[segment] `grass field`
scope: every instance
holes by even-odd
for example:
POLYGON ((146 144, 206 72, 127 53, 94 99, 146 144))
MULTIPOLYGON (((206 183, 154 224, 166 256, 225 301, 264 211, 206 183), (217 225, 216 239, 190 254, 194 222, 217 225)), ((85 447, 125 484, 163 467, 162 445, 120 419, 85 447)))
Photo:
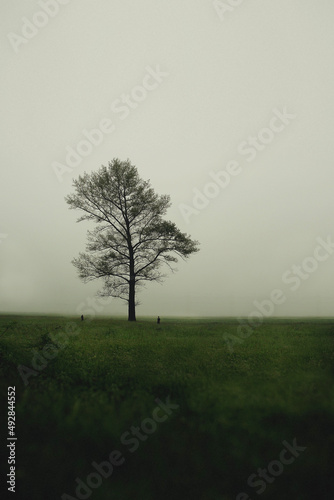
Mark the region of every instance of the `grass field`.
POLYGON ((148 319, 136 323, 104 318, 81 322, 77 318, 42 316, 0 316, 1 391, 3 403, 1 415, 3 436, 7 430, 6 415, 7 386, 16 386, 16 499, 41 500, 89 498, 98 500, 121 499, 152 500, 183 499, 206 500, 286 499, 303 500, 332 500, 334 492, 334 402, 333 393, 334 371, 334 320, 271 320, 256 328, 251 336, 230 350, 224 339, 225 334, 236 335, 237 323, 234 319, 165 320, 159 325, 148 319), (115 460, 98 471, 93 464, 115 460))

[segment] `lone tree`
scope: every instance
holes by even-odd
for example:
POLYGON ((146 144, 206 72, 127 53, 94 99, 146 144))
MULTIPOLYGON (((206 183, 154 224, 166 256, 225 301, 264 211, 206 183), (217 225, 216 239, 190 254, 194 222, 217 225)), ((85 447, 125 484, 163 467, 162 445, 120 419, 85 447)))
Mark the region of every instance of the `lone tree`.
POLYGON ((102 166, 97 172, 85 173, 72 183, 76 192, 64 198, 71 209, 78 209, 85 213, 76 221, 93 220, 98 224, 96 228, 88 233, 87 253, 81 253, 72 262, 79 272, 80 277, 85 283, 102 277, 105 285, 99 295, 116 297, 128 301, 128 321, 136 321, 135 306, 136 286, 142 285, 145 281, 159 281, 166 276, 161 273, 161 264, 166 264, 173 271, 172 264, 178 261, 177 257, 186 258, 198 250, 198 242, 190 239, 188 235, 180 231, 175 224, 162 218, 171 204, 169 195, 157 195, 151 187, 149 181, 145 181, 140 178, 136 167, 129 162, 115 159, 106 166, 102 166))

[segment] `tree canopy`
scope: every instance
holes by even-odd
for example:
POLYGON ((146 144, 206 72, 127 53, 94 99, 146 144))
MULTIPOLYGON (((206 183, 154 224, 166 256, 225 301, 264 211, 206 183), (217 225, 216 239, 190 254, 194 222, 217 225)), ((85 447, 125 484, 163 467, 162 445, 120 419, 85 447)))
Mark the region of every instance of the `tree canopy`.
POLYGON ((180 258, 185 259, 199 250, 199 243, 180 231, 174 223, 163 218, 171 204, 169 195, 156 195, 149 181, 145 181, 140 178, 136 167, 131 164, 129 160, 123 161, 114 158, 107 166, 103 166, 96 172, 86 173, 72 182, 76 193, 68 195, 65 199, 71 209, 78 209, 83 213, 77 221, 90 220, 97 224, 94 230, 88 230, 88 241, 85 253, 81 253, 72 262, 78 270, 80 278, 85 282, 101 278, 105 284, 99 295, 119 298, 128 301, 128 319, 135 322, 136 288, 148 281, 161 281, 165 276, 162 269, 164 263, 174 272, 173 264, 180 258))

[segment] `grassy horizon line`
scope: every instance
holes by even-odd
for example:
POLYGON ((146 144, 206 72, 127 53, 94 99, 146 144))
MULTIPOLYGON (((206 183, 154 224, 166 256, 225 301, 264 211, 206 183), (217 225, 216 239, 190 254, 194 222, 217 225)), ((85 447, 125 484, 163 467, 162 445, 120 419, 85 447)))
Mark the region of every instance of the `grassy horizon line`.
MULTIPOLYGON (((161 315, 161 320, 164 321, 179 320, 194 321, 198 320, 205 321, 233 321, 238 322, 239 320, 248 321, 248 316, 236 315, 238 316, 232 316, 228 315, 224 316, 213 315, 207 316, 186 316, 178 315, 174 316, 170 315, 161 315)), ((20 317, 18 318, 27 317, 31 318, 34 317, 44 317, 67 318, 75 318, 80 319, 80 315, 64 313, 30 312, 6 312, 0 311, 0 317, 20 317)), ((334 320, 334 316, 302 316, 298 315, 286 316, 277 316, 263 317, 263 323, 274 321, 301 321, 299 320, 307 321, 334 320)), ((97 314, 93 318, 94 320, 98 319, 105 320, 109 319, 112 320, 123 320, 128 322, 127 316, 118 314, 112 315, 97 314)), ((137 322, 144 321, 156 321, 157 315, 144 315, 142 316, 137 316, 137 322)), ((87 314, 87 319, 92 316, 87 314)))

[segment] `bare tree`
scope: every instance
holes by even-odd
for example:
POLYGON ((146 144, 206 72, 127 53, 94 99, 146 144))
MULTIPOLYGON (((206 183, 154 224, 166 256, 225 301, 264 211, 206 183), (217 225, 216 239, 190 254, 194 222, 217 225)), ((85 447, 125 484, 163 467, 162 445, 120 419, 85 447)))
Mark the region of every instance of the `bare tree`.
POLYGON ((145 181, 140 178, 136 167, 129 162, 115 159, 106 166, 102 166, 97 172, 87 173, 72 182, 76 192, 64 198, 71 209, 78 209, 85 213, 77 221, 92 220, 97 223, 97 227, 88 233, 87 253, 81 253, 72 262, 79 272, 80 277, 85 283, 102 277, 105 285, 99 295, 119 298, 128 301, 128 321, 136 321, 135 307, 136 303, 136 287, 147 281, 161 281, 165 275, 161 273, 161 267, 164 263, 173 271, 172 264, 177 262, 179 257, 185 259, 198 250, 198 242, 191 240, 189 236, 178 229, 175 224, 162 218, 171 204, 169 195, 157 195, 151 187, 149 181, 145 181))

